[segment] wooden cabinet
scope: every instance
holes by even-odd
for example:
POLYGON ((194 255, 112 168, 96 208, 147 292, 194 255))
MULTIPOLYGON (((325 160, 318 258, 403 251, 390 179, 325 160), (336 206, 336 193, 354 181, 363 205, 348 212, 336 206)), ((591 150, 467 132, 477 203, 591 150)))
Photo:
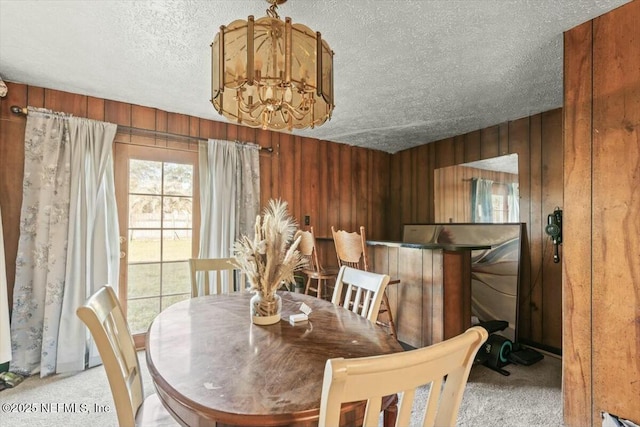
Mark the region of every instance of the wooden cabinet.
POLYGON ((396 326, 398 340, 413 347, 424 347, 444 340, 459 334, 471 326, 471 248, 434 248, 414 246, 404 246, 400 243, 390 242, 377 242, 368 246, 369 258, 372 271, 388 274, 394 279, 400 279, 400 283, 388 286, 387 293, 396 326))

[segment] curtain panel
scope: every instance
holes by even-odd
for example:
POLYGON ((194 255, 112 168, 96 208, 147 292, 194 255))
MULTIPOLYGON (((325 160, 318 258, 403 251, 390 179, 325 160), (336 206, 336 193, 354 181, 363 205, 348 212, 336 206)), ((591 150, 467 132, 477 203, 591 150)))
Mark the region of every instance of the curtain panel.
POLYGON ((54 373, 78 370, 101 363, 87 331, 75 314, 76 308, 101 286, 108 283, 117 286, 119 259, 118 229, 113 178, 112 144, 117 129, 116 125, 29 107, 25 135, 25 157, 22 208, 11 327, 12 359, 10 366, 11 371, 27 375, 38 373, 43 377, 54 373))
POLYGON ((199 258, 231 258, 233 242, 242 235, 252 235, 256 217, 260 211, 260 191, 259 146, 252 144, 244 144, 219 140, 211 140, 199 143, 199 158, 201 205, 201 221, 199 258))
POLYGON ((8 298, 8 292, 6 276, 6 269, 3 231, 2 224, 2 217, 0 212, 0 364, 3 364, 11 360, 11 349, 10 330, 8 298))
POLYGON ((472 185, 471 206, 472 210, 471 215, 471 222, 476 223, 493 223, 493 210, 492 193, 493 181, 488 179, 478 178, 472 178, 472 185))

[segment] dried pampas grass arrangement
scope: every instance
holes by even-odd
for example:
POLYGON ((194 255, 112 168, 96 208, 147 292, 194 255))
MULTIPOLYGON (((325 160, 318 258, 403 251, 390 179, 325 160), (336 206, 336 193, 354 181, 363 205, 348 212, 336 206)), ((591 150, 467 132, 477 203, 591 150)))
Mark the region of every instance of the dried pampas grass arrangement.
POLYGON ((265 299, 270 300, 282 284, 288 285, 294 282, 294 272, 306 266, 306 261, 297 249, 301 237, 292 242, 295 233, 297 229, 297 224, 293 218, 289 216, 287 209, 287 202, 271 199, 261 215, 257 215, 253 240, 244 235, 233 244, 233 252, 236 262, 241 270, 245 273, 250 284, 250 290, 262 294, 265 299))

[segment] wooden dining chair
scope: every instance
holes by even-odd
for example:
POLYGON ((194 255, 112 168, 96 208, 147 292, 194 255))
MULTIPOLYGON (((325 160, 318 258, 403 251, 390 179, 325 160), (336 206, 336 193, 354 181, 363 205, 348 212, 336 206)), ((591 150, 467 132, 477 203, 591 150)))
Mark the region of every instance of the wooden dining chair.
MULTIPOLYGON (((354 232, 348 232, 344 230, 336 230, 334 226, 331 226, 332 233, 335 246, 338 263, 339 266, 345 266, 369 271, 369 265, 367 251, 365 229, 364 225, 360 227, 360 233, 354 232)), ((397 336, 395 325, 388 298, 385 292, 382 296, 382 301, 380 311, 381 318, 386 317, 386 321, 378 319, 377 323, 388 328, 390 335, 397 336)), ((389 285, 399 284, 400 280, 396 279, 389 281, 389 285)))
POLYGON ((87 300, 85 304, 76 310, 77 315, 88 328, 96 344, 106 372, 115 406, 119 427, 146 426, 179 426, 176 421, 163 406, 157 394, 153 394, 144 399, 140 367, 134 343, 123 312, 112 286, 105 285, 87 300))
POLYGON ((236 264, 234 258, 193 258, 189 260, 191 283, 191 296, 194 297, 205 295, 227 293, 244 290, 246 287, 246 275, 239 268, 236 264), (200 276, 202 283, 202 292, 199 292, 198 280, 200 276))
POLYGON ((342 266, 339 271, 335 285, 332 299, 332 303, 346 308, 364 317, 373 322, 377 320, 382 299, 387 285, 389 281, 389 275, 374 273, 346 266, 342 266))
MULTIPOLYGON (((486 341, 488 334, 484 328, 475 326, 463 333, 447 340, 427 347, 393 354, 349 359, 335 358, 327 360, 324 375, 319 418, 319 427, 338 426, 342 402, 367 401, 363 426, 368 427, 378 426, 383 397, 397 394, 399 398, 395 422, 396 427, 411 425, 412 408, 417 388, 430 383, 428 399, 422 413, 421 426, 455 426, 460 405, 474 358, 481 345, 486 341)), ((386 420, 390 425, 393 420, 386 420)))
POLYGON ((307 261, 307 266, 300 271, 307 278, 304 293, 308 295, 310 291, 314 292, 318 298, 323 298, 326 294, 329 282, 334 281, 338 273, 338 268, 323 268, 319 261, 317 252, 315 236, 312 225, 308 231, 298 230, 294 236, 294 240, 301 237, 298 249, 302 256, 307 261), (312 285, 315 280, 315 286, 312 285))

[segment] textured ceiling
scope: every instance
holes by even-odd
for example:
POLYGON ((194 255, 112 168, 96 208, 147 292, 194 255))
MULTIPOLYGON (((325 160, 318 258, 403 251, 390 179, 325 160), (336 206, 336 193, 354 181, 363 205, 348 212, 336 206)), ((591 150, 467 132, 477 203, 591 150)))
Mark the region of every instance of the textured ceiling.
MULTIPOLYGON (((290 0, 278 9, 280 15, 320 31, 335 53, 335 108, 332 120, 319 127, 294 133, 321 139, 393 152, 562 106, 562 32, 628 2, 622 0, 290 0)), ((0 0, 0 76, 6 80, 132 103, 224 122, 210 104, 210 44, 220 25, 251 15, 262 18, 268 5, 264 0, 82 1, 32 1, 0 0)))

